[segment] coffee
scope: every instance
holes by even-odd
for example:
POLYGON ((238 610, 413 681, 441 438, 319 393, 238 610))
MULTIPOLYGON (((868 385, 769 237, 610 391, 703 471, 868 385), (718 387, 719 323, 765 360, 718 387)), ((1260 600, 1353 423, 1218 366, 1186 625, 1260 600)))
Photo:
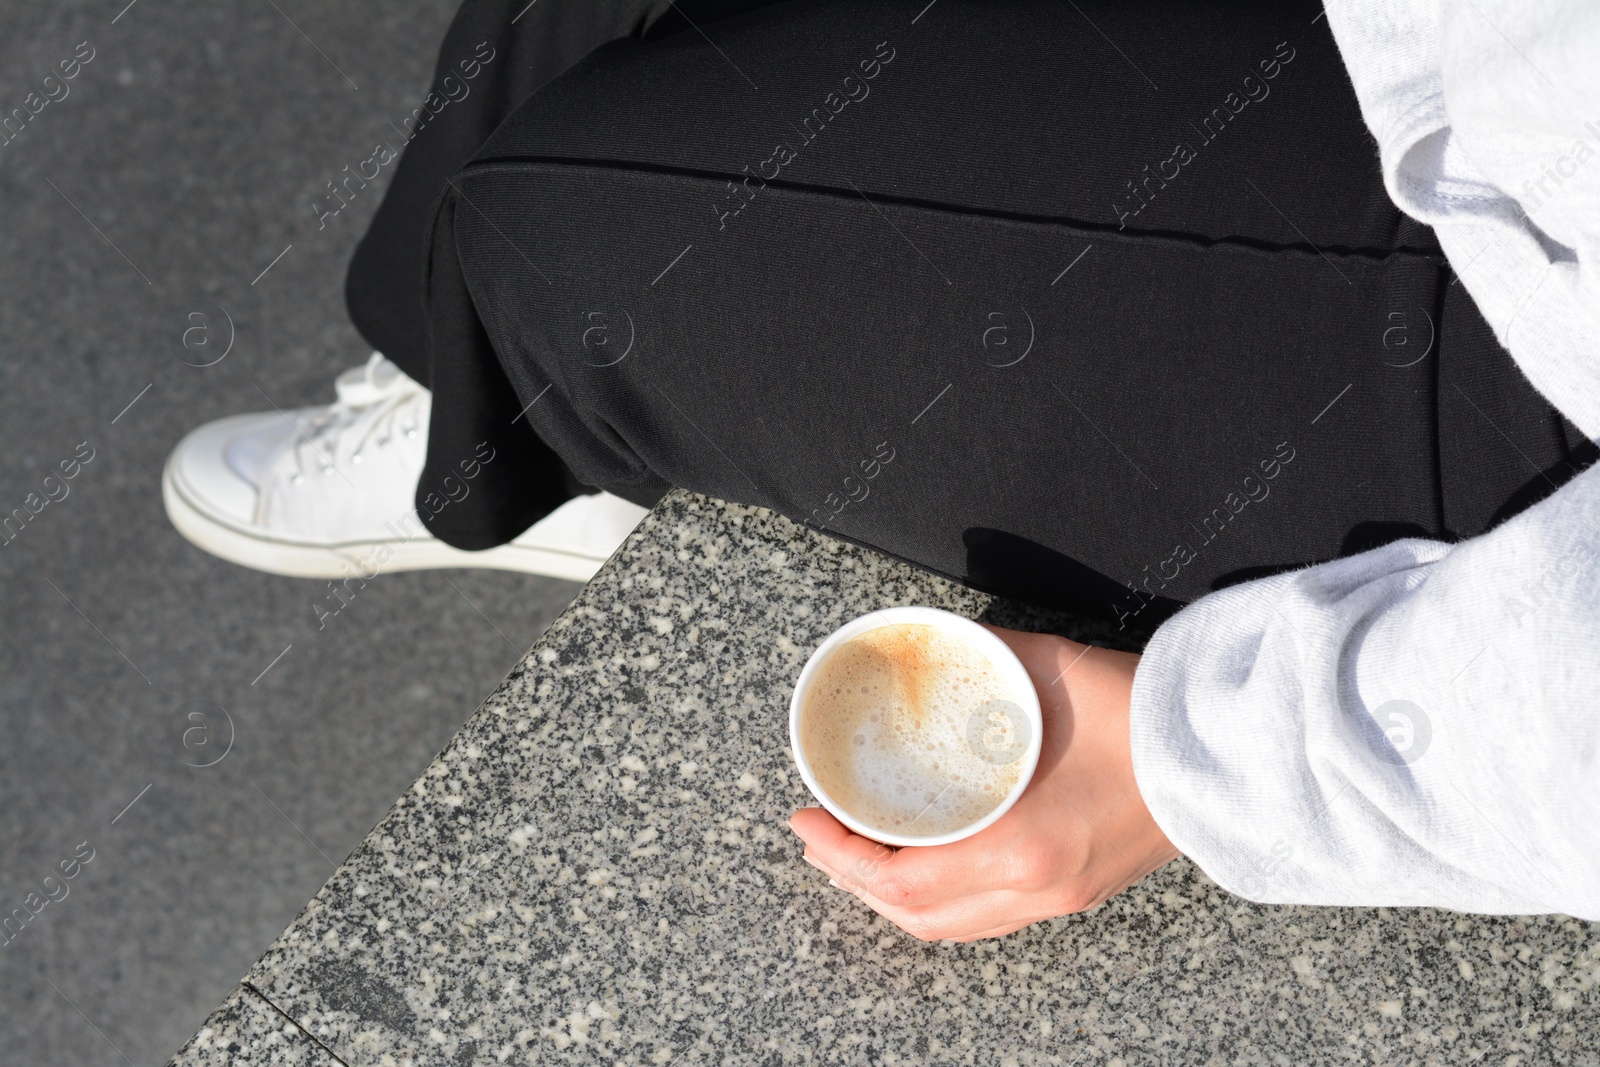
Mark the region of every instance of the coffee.
POLYGON ((1007 798, 1022 772, 1019 760, 1028 747, 1031 731, 1011 682, 986 652, 941 627, 920 623, 894 623, 869 629, 838 646, 817 670, 800 708, 799 739, 818 783, 831 799, 863 824, 894 834, 919 837, 945 834, 977 822, 1007 798))

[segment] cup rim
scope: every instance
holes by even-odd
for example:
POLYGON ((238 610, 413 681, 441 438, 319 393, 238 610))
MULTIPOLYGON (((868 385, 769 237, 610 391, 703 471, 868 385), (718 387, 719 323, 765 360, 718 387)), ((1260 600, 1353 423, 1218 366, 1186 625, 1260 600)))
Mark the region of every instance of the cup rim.
POLYGON ((806 786, 816 800, 850 830, 862 836, 894 847, 923 847, 953 843, 983 831, 1009 811, 1030 784, 1042 751, 1043 729, 1039 697, 1030 675, 1014 652, 998 636, 970 618, 940 608, 916 605, 879 609, 857 617, 836 629, 814 649, 798 676, 790 697, 789 730, 792 756, 806 786), (853 816, 832 798, 818 782, 800 741, 801 701, 821 666, 838 646, 866 632, 891 624, 924 623, 952 632, 981 646, 1007 681, 1015 683, 1023 699, 1018 701, 1031 726, 1031 738, 1016 782, 1004 798, 979 820, 942 834, 917 836, 900 834, 874 827, 853 816))

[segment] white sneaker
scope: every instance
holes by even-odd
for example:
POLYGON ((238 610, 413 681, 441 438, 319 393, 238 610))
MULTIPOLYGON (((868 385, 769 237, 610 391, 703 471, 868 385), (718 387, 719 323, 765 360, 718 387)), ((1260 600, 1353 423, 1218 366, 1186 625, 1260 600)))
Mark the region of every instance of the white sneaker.
POLYGON ((571 498, 510 543, 480 552, 467 552, 442 543, 424 528, 414 506, 415 488, 424 463, 432 394, 377 352, 365 365, 343 372, 336 380, 337 401, 329 406, 233 416, 203 425, 186 436, 171 453, 163 473, 163 497, 168 516, 180 533, 205 551, 250 568, 299 577, 332 578, 385 571, 454 567, 501 569, 587 582, 648 511, 605 492, 571 498))

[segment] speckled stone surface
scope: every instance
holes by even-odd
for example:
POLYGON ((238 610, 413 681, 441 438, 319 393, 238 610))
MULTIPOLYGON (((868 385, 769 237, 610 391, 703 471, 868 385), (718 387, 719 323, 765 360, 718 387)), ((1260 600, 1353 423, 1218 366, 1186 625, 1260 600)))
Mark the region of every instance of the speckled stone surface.
POLYGON ((1231 897, 1182 860, 1094 911, 973 945, 922 944, 885 922, 806 864, 785 820, 809 799, 787 753, 787 694, 810 649, 843 621, 884 605, 929 603, 1005 625, 1107 638, 1068 621, 1000 602, 757 510, 676 492, 667 497, 248 975, 248 984, 351 1067, 427 1064, 1173 1064, 1600 1064, 1600 926, 1559 917, 1487 919, 1440 912, 1262 907, 1231 897))
POLYGON ((240 985, 209 1018, 173 1061, 197 1067, 339 1067, 339 1061, 308 1036, 257 992, 245 985, 240 985))

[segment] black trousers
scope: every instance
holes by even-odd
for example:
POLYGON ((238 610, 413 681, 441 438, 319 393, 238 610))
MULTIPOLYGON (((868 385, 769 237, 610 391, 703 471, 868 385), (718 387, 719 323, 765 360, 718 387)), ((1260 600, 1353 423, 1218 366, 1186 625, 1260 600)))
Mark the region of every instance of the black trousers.
POLYGON ((673 485, 767 508, 984 590, 1146 627, 1213 588, 1412 536, 1471 537, 1543 497, 1594 458, 1595 448, 1530 388, 1454 278, 1429 230, 1392 208, 1344 68, 1315 2, 1130 3, 1125 0, 793 0, 787 3, 467 2, 442 47, 435 101, 446 101, 411 142, 348 278, 350 312, 367 339, 434 391, 434 416, 418 508, 440 538, 468 549, 505 542, 584 484, 648 504, 673 485), (469 497, 444 509, 456 468, 489 441, 495 450, 469 497))

